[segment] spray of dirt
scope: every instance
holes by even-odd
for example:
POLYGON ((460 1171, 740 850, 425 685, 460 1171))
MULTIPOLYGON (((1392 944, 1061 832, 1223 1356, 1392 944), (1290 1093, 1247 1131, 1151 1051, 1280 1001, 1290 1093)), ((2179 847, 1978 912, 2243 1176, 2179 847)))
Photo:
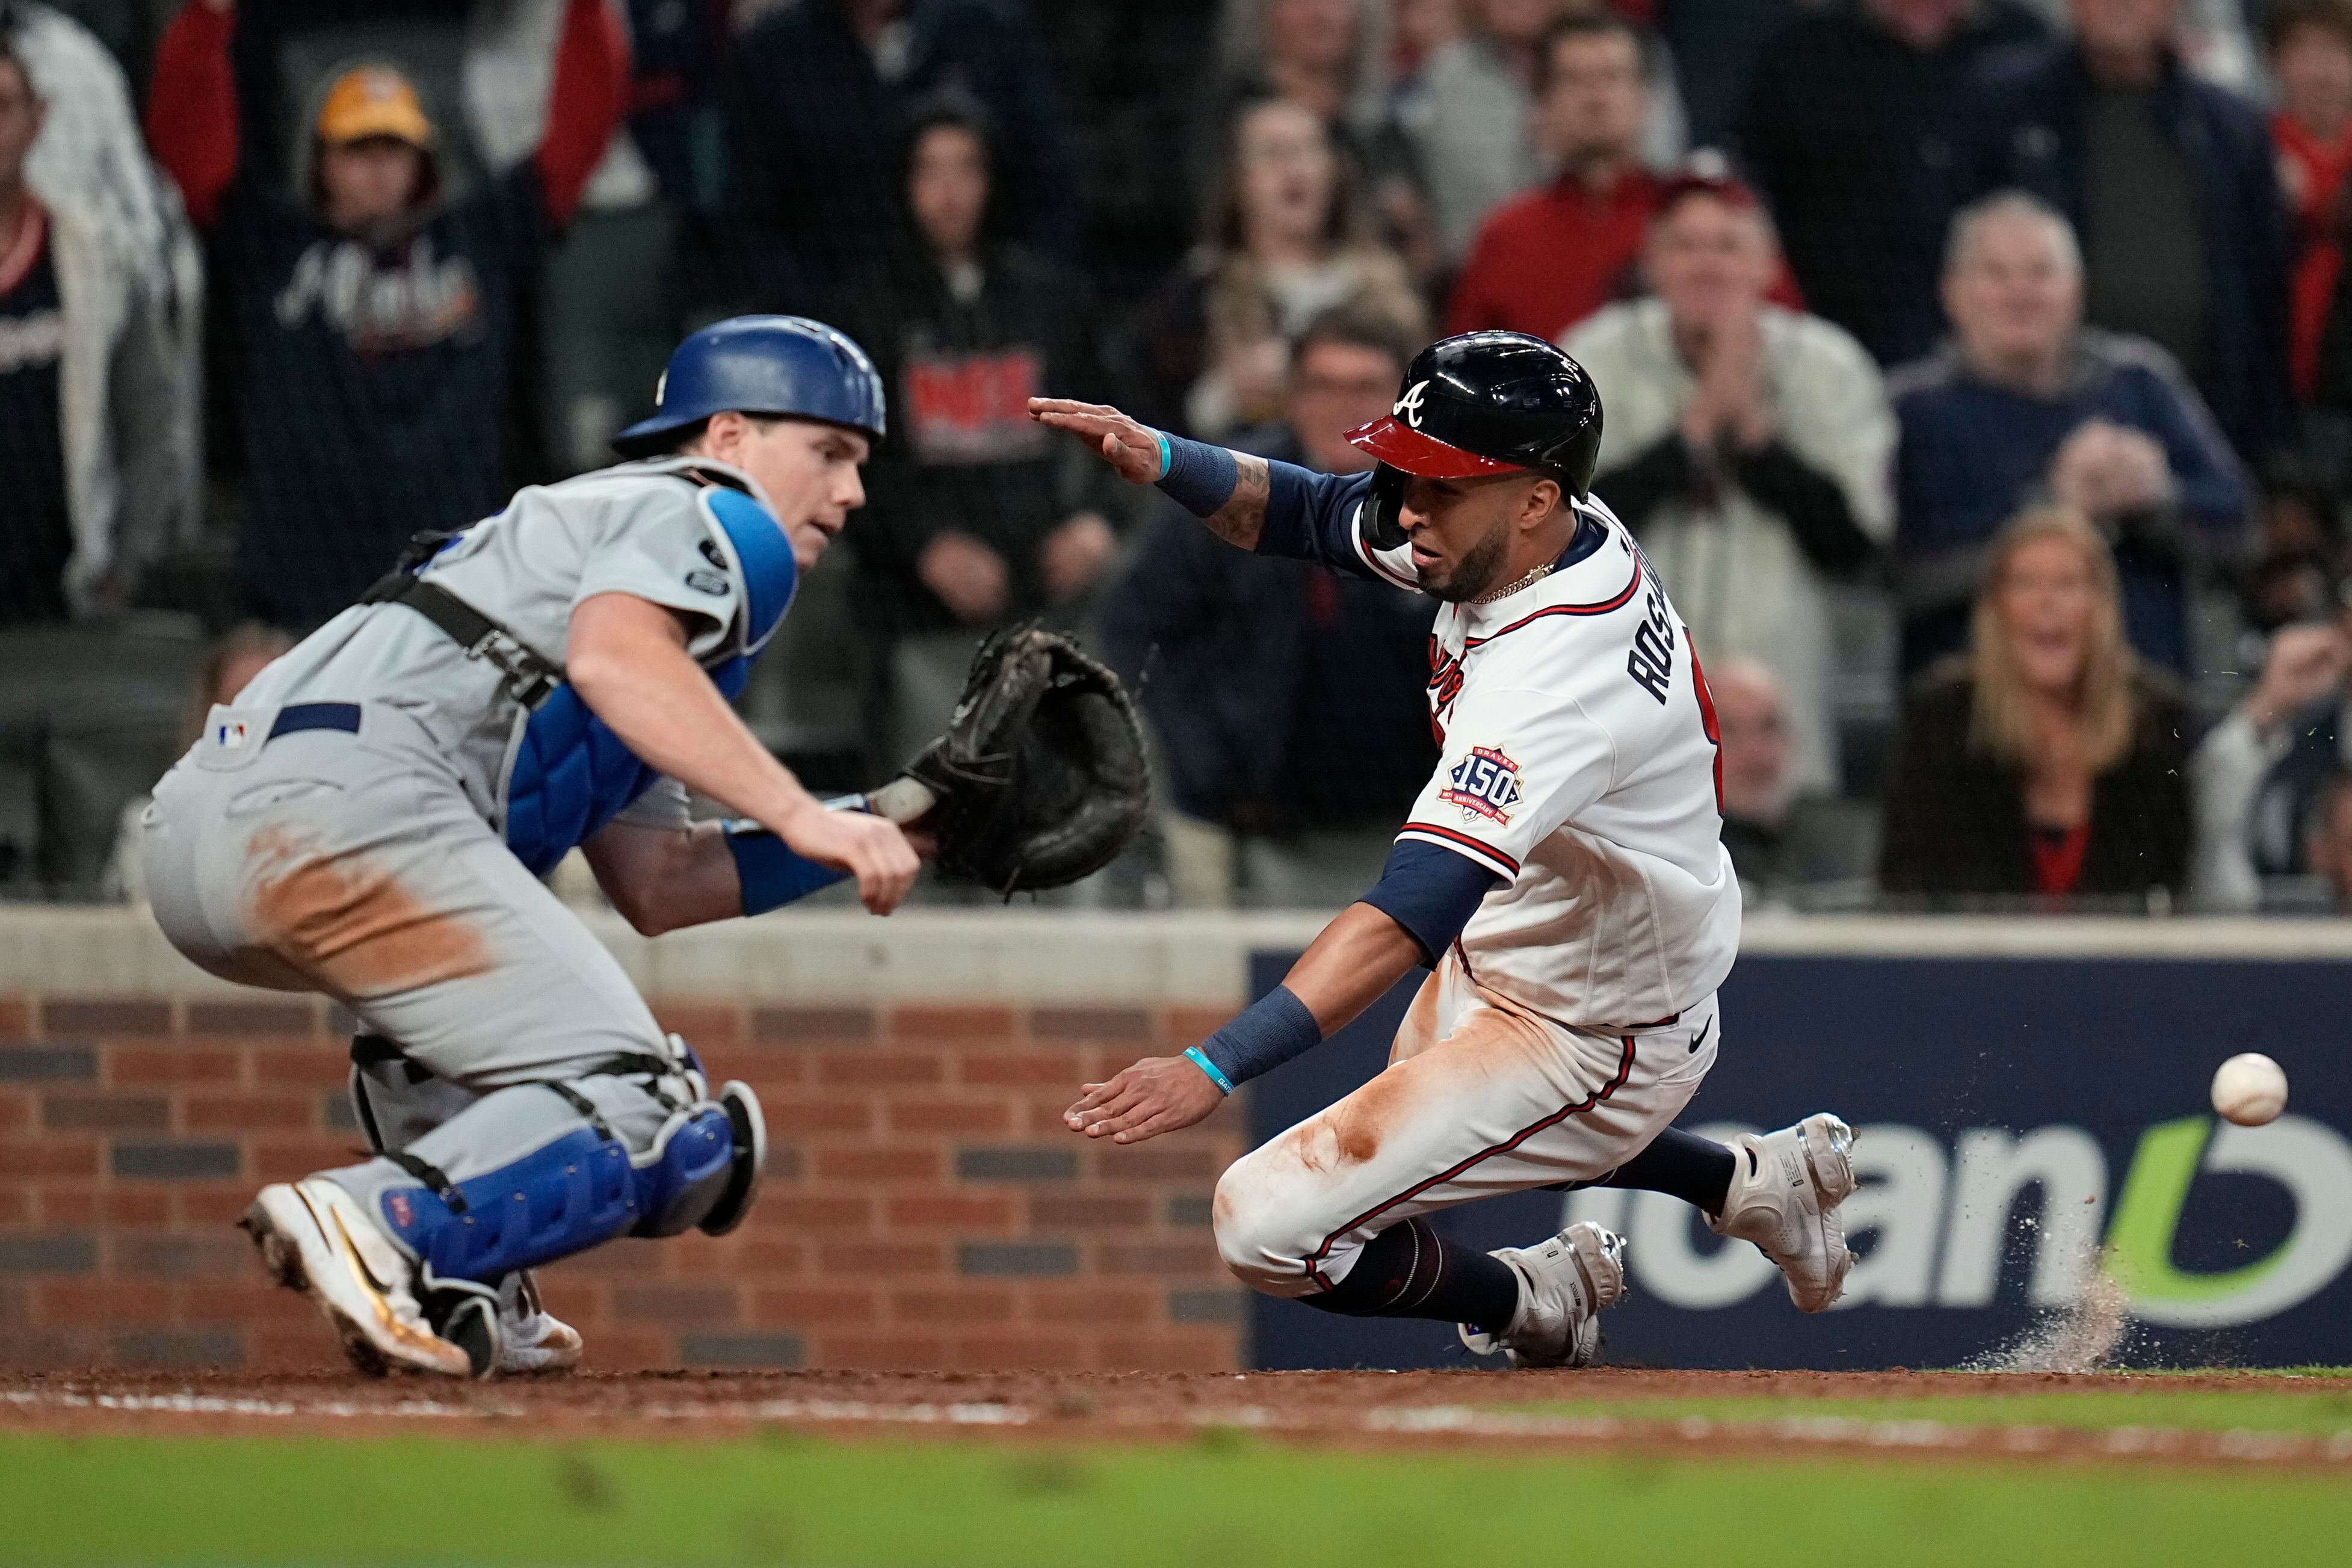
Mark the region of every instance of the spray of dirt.
POLYGON ((2085 1373, 2108 1369, 2130 1347, 2137 1326, 2128 1310, 2128 1297, 2109 1268, 2104 1250, 2086 1267, 2084 1289, 2074 1303, 2038 1310, 2033 1324, 2010 1344, 1986 1352, 1962 1363, 1960 1370, 1979 1373, 2085 1373))

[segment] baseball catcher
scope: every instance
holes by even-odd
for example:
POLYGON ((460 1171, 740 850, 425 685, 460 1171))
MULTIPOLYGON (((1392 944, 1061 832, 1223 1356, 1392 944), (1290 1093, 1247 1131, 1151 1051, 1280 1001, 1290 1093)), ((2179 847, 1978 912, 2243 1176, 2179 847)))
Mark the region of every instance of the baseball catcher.
POLYGON ((863 351, 835 330, 797 317, 745 317, 698 331, 671 355, 654 415, 616 438, 625 464, 516 496, 501 513, 425 547, 208 716, 202 738, 156 787, 143 846, 154 915, 174 947, 210 973, 247 984, 331 994, 362 1021, 350 1081, 373 1158, 262 1189, 243 1219, 273 1278, 312 1299, 357 1366, 479 1376, 575 1364, 582 1340, 541 1306, 530 1271, 616 1237, 728 1231, 755 1201, 766 1142, 760 1103, 747 1085, 712 1083, 687 1042, 663 1032, 617 963, 539 879, 576 846, 617 909, 645 934, 772 910, 845 879, 877 915, 902 901, 919 868, 905 821, 960 870, 1008 892, 1080 877, 1115 855, 1143 807, 1143 771, 1125 695, 1065 640, 1028 631, 991 645, 953 731, 872 799, 817 801, 762 747, 730 708, 808 569, 865 498, 858 469, 885 429, 884 388, 863 351), (688 818, 689 789, 740 814, 726 824, 688 818))

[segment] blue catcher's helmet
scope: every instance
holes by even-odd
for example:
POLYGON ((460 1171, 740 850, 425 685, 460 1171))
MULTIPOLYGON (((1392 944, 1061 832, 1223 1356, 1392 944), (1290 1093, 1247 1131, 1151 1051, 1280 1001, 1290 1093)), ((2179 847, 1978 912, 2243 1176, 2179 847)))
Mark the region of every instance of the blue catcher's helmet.
POLYGON ((884 384, 866 353, 845 334, 803 317, 754 314, 724 320, 689 335, 674 350, 656 388, 656 413, 615 435, 612 444, 625 458, 646 458, 670 448, 686 429, 721 412, 793 416, 856 429, 878 440, 886 431, 884 384))

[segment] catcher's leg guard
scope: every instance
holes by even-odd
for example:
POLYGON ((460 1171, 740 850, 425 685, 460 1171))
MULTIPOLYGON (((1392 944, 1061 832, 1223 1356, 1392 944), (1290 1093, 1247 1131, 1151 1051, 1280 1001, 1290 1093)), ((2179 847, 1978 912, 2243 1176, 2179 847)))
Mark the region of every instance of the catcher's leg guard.
MULTIPOLYGON (((376 1154, 402 1149, 475 1103, 480 1095, 434 1074, 383 1037, 362 1033, 352 1042, 350 1091, 357 1121, 376 1154)), ((495 1367, 500 1373, 566 1372, 582 1361, 585 1345, 578 1331, 546 1310, 530 1272, 520 1269, 498 1282, 495 1310, 495 1367)), ((446 1291, 428 1295, 424 1303, 427 1320, 443 1338, 460 1342, 470 1355, 478 1355, 492 1338, 478 1315, 482 1310, 478 1296, 446 1291)))
POLYGON ((573 1085, 540 1084, 499 1090, 410 1146, 334 1176, 378 1214, 387 1233, 415 1256, 426 1290, 462 1281, 494 1285, 505 1275, 574 1255, 618 1235, 668 1236, 696 1226, 720 1231, 739 1221, 756 1188, 765 1141, 755 1096, 740 1085, 727 1085, 721 1102, 666 1103, 626 1080, 604 1077, 573 1085), (654 1131, 645 1149, 636 1152, 616 1127, 651 1123, 654 1131))

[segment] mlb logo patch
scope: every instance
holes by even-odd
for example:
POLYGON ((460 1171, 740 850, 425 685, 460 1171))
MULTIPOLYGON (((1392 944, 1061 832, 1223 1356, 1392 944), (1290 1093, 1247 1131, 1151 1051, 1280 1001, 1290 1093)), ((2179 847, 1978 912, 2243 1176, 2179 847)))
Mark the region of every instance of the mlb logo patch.
POLYGON ((222 721, 215 727, 214 738, 216 744, 225 749, 232 750, 240 749, 247 743, 249 737, 248 726, 242 721, 222 721))
POLYGON ((385 1205, 389 1216, 396 1226, 405 1228, 414 1224, 414 1211, 406 1194, 394 1192, 386 1195, 385 1205))
POLYGON ((1482 818, 1507 826, 1511 813, 1522 797, 1518 764, 1499 749, 1475 746, 1449 773, 1450 786, 1439 792, 1439 799, 1461 808, 1465 823, 1482 818))

